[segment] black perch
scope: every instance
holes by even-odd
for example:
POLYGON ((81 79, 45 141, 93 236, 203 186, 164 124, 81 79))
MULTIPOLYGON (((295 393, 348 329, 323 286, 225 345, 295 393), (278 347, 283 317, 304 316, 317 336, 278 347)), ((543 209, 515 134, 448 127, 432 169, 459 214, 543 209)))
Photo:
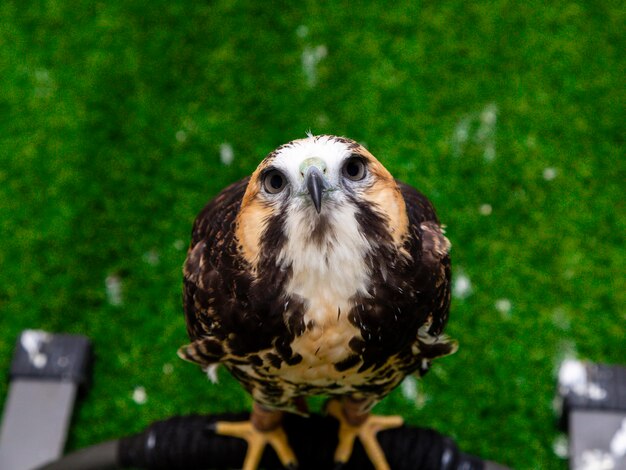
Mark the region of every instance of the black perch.
MULTIPOLYGON (((239 421, 247 419, 249 414, 222 414, 218 415, 194 415, 172 418, 151 424, 144 432, 81 450, 43 467, 39 470, 93 470, 133 468, 155 470, 195 470, 240 468, 246 451, 246 443, 240 439, 216 435, 212 430, 213 422, 226 420, 239 421)), ((498 465, 461 452, 452 439, 430 429, 406 426, 379 432, 379 441, 393 470, 488 470, 505 469, 498 465)), ((337 421, 331 417, 314 414, 307 418, 291 415, 285 416, 284 427, 302 470, 332 469, 334 452, 337 444, 337 421)), ((342 470, 367 470, 373 468, 361 445, 357 439, 353 454, 342 470)), ((265 451, 260 467, 270 470, 283 468, 273 450, 269 446, 265 451)))

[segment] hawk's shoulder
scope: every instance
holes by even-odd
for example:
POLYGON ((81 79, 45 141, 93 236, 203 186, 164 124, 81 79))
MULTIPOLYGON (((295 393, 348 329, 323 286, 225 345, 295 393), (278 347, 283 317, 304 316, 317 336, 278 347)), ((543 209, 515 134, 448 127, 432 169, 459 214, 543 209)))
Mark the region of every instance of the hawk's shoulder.
POLYGON ((195 220, 192 233, 191 249, 201 240, 213 239, 216 234, 225 233, 225 231, 231 229, 239 212, 244 195, 250 178, 248 177, 230 185, 224 189, 213 199, 206 204, 195 220))
POLYGON ((431 221, 438 224, 439 222, 433 206, 427 197, 418 190, 407 184, 396 180, 396 182, 404 199, 410 224, 419 226, 422 222, 431 221))
POLYGON ((414 236, 414 242, 418 242, 414 248, 419 250, 420 257, 424 263, 435 266, 448 257, 448 253, 450 248, 450 244, 444 233, 444 229, 440 224, 432 204, 427 197, 412 187, 402 182, 398 182, 398 186, 405 201, 409 224, 410 233, 414 236))

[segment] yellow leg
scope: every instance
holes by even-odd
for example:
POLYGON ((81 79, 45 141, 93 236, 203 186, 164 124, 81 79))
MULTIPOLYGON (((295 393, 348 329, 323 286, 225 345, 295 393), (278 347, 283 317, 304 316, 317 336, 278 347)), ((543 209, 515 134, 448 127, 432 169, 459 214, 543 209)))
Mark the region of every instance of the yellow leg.
POLYGON ((240 438, 246 441, 248 446, 242 470, 253 470, 257 469, 267 443, 275 450, 283 466, 287 468, 297 468, 297 461, 295 455, 289 446, 286 434, 281 426, 282 412, 267 410, 255 404, 250 421, 240 422, 230 422, 224 421, 216 423, 215 428, 217 434, 240 438))
POLYGON ((339 435, 339 442, 334 456, 336 464, 345 464, 349 459, 352 453, 355 437, 359 438, 371 462, 377 470, 389 470, 389 466, 382 450, 376 438, 376 434, 382 430, 398 427, 403 424, 403 419, 399 416, 375 416, 368 413, 359 413, 353 401, 348 398, 342 403, 334 399, 329 401, 327 408, 328 413, 336 418, 340 422, 339 435))

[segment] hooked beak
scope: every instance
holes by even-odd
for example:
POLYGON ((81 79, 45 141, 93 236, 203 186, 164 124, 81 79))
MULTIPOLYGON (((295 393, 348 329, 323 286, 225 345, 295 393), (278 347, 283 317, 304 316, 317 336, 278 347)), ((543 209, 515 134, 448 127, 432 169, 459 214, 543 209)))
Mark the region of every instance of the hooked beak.
POLYGON ((305 183, 318 215, 321 210, 322 194, 324 190, 329 188, 330 186, 324 177, 323 174, 317 166, 309 166, 305 175, 305 183))

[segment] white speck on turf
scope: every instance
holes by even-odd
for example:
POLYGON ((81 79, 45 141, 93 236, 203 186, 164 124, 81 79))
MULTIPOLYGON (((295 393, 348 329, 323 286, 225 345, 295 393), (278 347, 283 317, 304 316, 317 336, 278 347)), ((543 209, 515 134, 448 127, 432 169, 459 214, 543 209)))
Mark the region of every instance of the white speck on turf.
POLYGON ((39 330, 25 330, 20 337, 20 342, 23 349, 27 352, 29 360, 34 367, 40 369, 46 366, 48 359, 47 355, 42 352, 43 345, 51 340, 51 335, 45 331, 39 330))
POLYGON ((472 291, 472 285, 470 280, 468 276, 461 272, 454 277, 453 285, 453 289, 452 293, 454 297, 460 299, 464 299, 471 295, 472 291))
MULTIPOLYGON (((490 103, 485 107, 481 113, 480 118, 481 124, 486 127, 482 132, 486 133, 491 132, 495 125, 496 125, 498 109, 496 103, 490 103)), ((479 135, 481 131, 479 128, 479 135)))
POLYGON ((35 78, 37 82, 41 82, 45 83, 50 81, 50 74, 48 70, 44 69, 37 69, 35 72, 35 78))
POLYGON ((497 121, 498 108, 495 103, 488 103, 480 114, 480 125, 476 134, 476 138, 477 142, 484 144, 484 158, 488 161, 494 160, 496 156, 495 141, 495 137, 497 121))
POLYGON ((181 129, 182 130, 178 130, 175 135, 176 140, 180 143, 184 143, 187 139, 187 133, 186 131, 181 129))
POLYGON ((405 398, 413 403, 417 398, 418 394, 417 385, 416 379, 412 376, 406 376, 401 385, 401 390, 404 397, 405 398))
POLYGON ((557 170, 552 167, 548 167, 543 170, 543 176, 544 180, 549 181, 551 181, 555 179, 557 175, 557 170))
POLYGON ((482 204, 479 209, 479 213, 484 216, 488 216, 492 214, 492 206, 489 204, 482 204))
POLYGON ((320 113, 316 118, 317 124, 321 127, 323 127, 329 124, 330 121, 327 115, 323 113, 320 113))
POLYGON ((485 144, 484 155, 485 160, 489 161, 493 161, 495 159, 496 155, 495 143, 491 141, 485 144))
POLYGON ((132 398, 134 402, 140 405, 146 404, 147 400, 147 394, 145 388, 142 386, 137 386, 133 391, 132 398))
POLYGON ((220 144, 220 160, 223 164, 228 166, 232 164, 234 160, 234 152, 233 148, 231 144, 227 142, 220 144))
POLYGON ((308 26, 304 25, 299 25, 296 30, 296 35, 300 38, 305 38, 307 37, 309 33, 309 29, 308 26))
POLYGON ((510 300, 505 298, 501 298, 503 299, 498 299, 495 303, 495 307, 502 316, 507 317, 509 317, 511 312, 512 304, 510 300))
POLYGON ((571 329, 571 323, 570 316, 568 312, 565 307, 560 306, 555 308, 552 316, 553 324, 562 330, 566 331, 571 329))
POLYGON ((162 368, 162 371, 164 375, 170 375, 172 374, 174 370, 174 366, 170 363, 165 363, 162 368))
POLYGON ((115 274, 110 274, 105 280, 107 299, 110 305, 116 306, 120 306, 123 304, 122 293, 122 281, 121 277, 115 274))
POLYGON ((453 146, 455 155, 460 156, 463 152, 465 145, 469 138, 471 122, 472 122, 471 116, 466 116, 459 121, 455 127, 453 138, 453 146))
POLYGON ((34 71, 35 85, 34 91, 37 98, 47 98, 51 96, 54 90, 55 85, 50 73, 47 69, 38 69, 34 71))
POLYGON ((567 459, 569 455, 569 442, 567 436, 562 434, 557 436, 552 445, 553 451, 557 457, 563 459, 567 459))
POLYGON ((142 259, 143 257, 143 261, 152 266, 156 266, 159 264, 160 260, 160 256, 158 252, 154 249, 153 249, 143 254, 142 259))
POLYGON ((473 112, 462 117, 456 125, 452 138, 453 150, 456 156, 462 155, 468 142, 472 141, 482 147, 484 160, 493 161, 496 156, 496 132, 498 112, 498 106, 494 103, 488 103, 481 112, 473 112))
POLYGON ((306 46, 302 53, 301 59, 302 69, 306 79, 307 85, 312 88, 316 86, 318 79, 317 68, 320 61, 327 56, 328 51, 326 45, 319 45, 314 47, 306 46))

